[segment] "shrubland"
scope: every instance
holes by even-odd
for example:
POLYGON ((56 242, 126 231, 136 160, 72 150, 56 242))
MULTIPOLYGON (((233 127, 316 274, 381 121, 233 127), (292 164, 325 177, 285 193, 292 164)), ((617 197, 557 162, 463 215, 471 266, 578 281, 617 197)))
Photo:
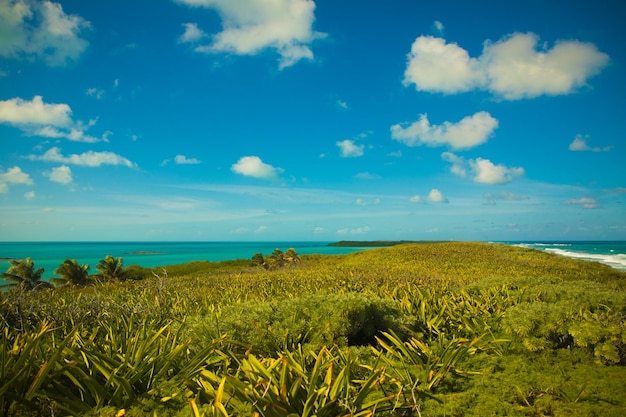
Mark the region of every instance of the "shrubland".
POLYGON ((626 415, 626 274, 601 264, 561 257, 536 250, 496 244, 450 243, 407 244, 336 256, 309 255, 284 257, 282 251, 248 260, 200 262, 149 269, 128 266, 125 279, 95 279, 91 285, 34 290, 19 288, 0 294, 0 414, 10 416, 34 415, 149 416, 474 416, 497 415, 522 416, 583 416, 626 415))

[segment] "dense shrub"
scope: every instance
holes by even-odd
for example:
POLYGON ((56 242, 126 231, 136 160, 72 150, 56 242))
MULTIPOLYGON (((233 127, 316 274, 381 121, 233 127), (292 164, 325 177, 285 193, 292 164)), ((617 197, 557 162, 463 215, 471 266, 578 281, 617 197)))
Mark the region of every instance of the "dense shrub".
POLYGON ((343 294, 316 294, 265 302, 246 302, 225 306, 216 317, 210 315, 200 318, 190 318, 188 324, 190 334, 203 335, 196 343, 202 343, 223 336, 252 346, 255 352, 261 354, 272 355, 279 351, 296 348, 301 345, 308 349, 318 350, 321 346, 331 347, 336 345, 341 347, 371 345, 375 344, 375 337, 383 331, 393 330, 402 333, 401 329, 406 318, 402 316, 399 306, 392 301, 356 293, 343 294))

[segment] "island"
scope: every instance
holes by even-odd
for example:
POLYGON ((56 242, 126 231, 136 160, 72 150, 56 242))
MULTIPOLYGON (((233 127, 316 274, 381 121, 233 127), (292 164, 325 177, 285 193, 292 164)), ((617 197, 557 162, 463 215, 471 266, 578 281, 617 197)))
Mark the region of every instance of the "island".
POLYGON ((422 240, 418 241, 404 240, 375 240, 373 241, 341 241, 328 244, 328 246, 337 247, 389 247, 404 244, 418 244, 441 243, 445 241, 438 241, 422 240))

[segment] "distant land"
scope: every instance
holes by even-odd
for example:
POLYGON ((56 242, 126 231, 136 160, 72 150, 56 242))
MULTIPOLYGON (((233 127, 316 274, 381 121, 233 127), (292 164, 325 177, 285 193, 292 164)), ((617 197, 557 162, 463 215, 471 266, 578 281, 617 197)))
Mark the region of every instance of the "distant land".
POLYGON ((417 241, 407 240, 391 241, 393 240, 376 240, 372 241, 341 241, 328 244, 328 246, 341 247, 388 247, 403 244, 416 243, 420 244, 441 243, 446 241, 421 240, 417 241))

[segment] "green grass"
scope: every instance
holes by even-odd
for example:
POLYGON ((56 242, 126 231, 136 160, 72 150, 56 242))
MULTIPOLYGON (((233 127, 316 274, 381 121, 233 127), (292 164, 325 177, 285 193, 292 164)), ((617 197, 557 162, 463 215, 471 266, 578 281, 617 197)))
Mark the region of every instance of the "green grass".
POLYGON ((185 416, 251 415, 264 416, 312 415, 443 416, 577 416, 626 415, 626 274, 598 263, 570 259, 534 250, 498 244, 439 242, 401 245, 338 256, 302 255, 301 262, 274 269, 253 266, 250 260, 199 262, 148 269, 132 266, 134 278, 84 287, 36 291, 17 290, 0 294, 0 415, 185 416))

